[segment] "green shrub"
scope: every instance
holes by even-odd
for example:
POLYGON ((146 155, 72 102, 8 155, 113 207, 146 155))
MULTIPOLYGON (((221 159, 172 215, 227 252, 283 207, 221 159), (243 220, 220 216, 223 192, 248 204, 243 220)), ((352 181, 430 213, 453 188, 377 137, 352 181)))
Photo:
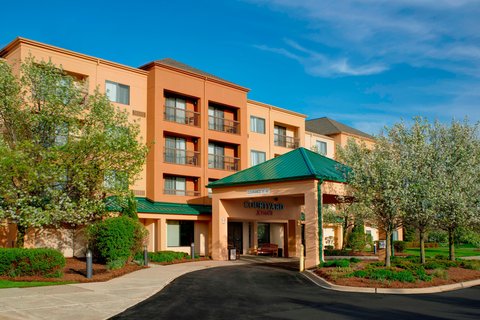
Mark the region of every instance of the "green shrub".
POLYGON ((401 253, 402 251, 403 253, 407 246, 407 243, 404 241, 394 241, 393 244, 394 244, 394 248, 395 252, 401 253))
POLYGON ((391 269, 379 268, 370 268, 372 269, 358 270, 353 272, 353 276, 357 277, 364 278, 381 281, 389 280, 393 281, 410 282, 414 282, 415 278, 412 272, 408 270, 396 271, 391 269))
POLYGON ((334 259, 336 260, 327 261, 321 264, 321 267, 338 267, 345 268, 350 266, 350 261, 346 259, 334 259))
POLYGON ((155 262, 172 262, 176 260, 181 260, 186 258, 189 256, 188 254, 183 252, 165 251, 160 251, 158 252, 149 252, 148 255, 150 261, 155 262))
POLYGON ((129 217, 120 216, 120 217, 111 218, 97 222, 87 228, 87 236, 89 247, 92 248, 94 256, 101 262, 106 263, 108 267, 121 268, 127 262, 134 257, 136 253, 142 249, 142 245, 146 236, 147 232, 141 223, 129 217))
POLYGON ((448 274, 446 270, 442 269, 436 269, 432 272, 432 276, 435 277, 443 279, 448 279, 448 274))
POLYGON ((347 256, 351 253, 349 251, 341 249, 328 249, 324 250, 324 255, 327 256, 347 256))
MULTIPOLYGON (((415 282, 415 278, 412 273, 411 271, 407 270, 402 270, 404 271, 392 272, 390 279, 389 277, 388 280, 395 280, 403 282, 415 282)), ((430 278, 429 282, 431 280, 430 278)))
POLYGON ((365 250, 366 244, 367 244, 366 237, 366 236, 363 223, 360 222, 358 225, 355 225, 348 237, 348 247, 352 249, 352 251, 360 252, 365 250))
POLYGON ((66 262, 62 253, 55 249, 41 248, 36 249, 14 248, 0 248, 0 275, 13 277, 20 276, 27 276, 31 275, 35 276, 54 277, 60 277, 66 262))
POLYGON ((362 260, 354 257, 352 257, 348 260, 352 263, 357 263, 361 261, 362 260))
POLYGON ((476 270, 480 270, 480 261, 470 260, 463 260, 460 262, 460 266, 467 269, 476 270))

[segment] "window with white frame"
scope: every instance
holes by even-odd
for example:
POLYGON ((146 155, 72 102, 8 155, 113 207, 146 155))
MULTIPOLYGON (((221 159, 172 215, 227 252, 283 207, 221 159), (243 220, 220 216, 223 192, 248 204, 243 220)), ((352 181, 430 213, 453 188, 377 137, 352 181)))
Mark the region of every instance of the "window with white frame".
POLYGON ((167 220, 167 246, 171 247, 190 246, 194 239, 194 221, 172 220, 167 220))
POLYGON ((318 141, 317 139, 316 144, 316 152, 322 155, 326 155, 327 153, 327 143, 323 141, 318 141))
POLYGON ((174 195, 186 195, 186 181, 185 177, 167 176, 164 181, 165 185, 164 186, 164 192, 165 194, 174 195))
POLYGON ((254 166, 266 161, 266 153, 264 152, 259 151, 251 150, 251 166, 254 166))
POLYGON ((253 116, 251 116, 250 119, 250 131, 253 132, 264 134, 265 134, 265 119, 253 116))
POLYGON ((128 105, 130 104, 130 86, 110 81, 106 80, 106 94, 110 101, 128 105))

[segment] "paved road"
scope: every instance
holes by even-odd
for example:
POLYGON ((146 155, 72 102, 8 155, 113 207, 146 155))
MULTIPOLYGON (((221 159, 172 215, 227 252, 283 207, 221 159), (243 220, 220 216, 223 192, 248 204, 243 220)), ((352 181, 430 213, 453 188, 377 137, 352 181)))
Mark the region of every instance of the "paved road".
POLYGON ((285 265, 247 265, 224 268, 214 268, 186 274, 177 279, 157 294, 111 319, 202 319, 227 320, 240 319, 372 319, 480 319, 480 286, 457 291, 438 294, 416 295, 391 295, 348 293, 326 290, 315 285, 302 275, 285 265))

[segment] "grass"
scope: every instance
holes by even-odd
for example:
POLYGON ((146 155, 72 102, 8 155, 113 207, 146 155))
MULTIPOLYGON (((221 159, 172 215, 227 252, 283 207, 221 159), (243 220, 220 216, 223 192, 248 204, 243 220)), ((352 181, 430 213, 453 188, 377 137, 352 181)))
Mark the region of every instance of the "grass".
POLYGON ((45 286, 62 285, 69 284, 76 283, 72 281, 54 282, 30 281, 18 281, 4 280, 0 280, 0 289, 3 288, 14 288, 35 287, 45 286))
MULTIPOLYGON (((478 256, 480 256, 480 248, 464 247, 455 247, 455 257, 478 256)), ((425 248, 425 253, 427 258, 432 258, 436 255, 441 255, 447 257, 449 252, 448 247, 440 247, 436 248, 425 248)), ((420 248, 408 248, 410 249, 405 249, 404 253, 419 256, 420 254, 420 248)))

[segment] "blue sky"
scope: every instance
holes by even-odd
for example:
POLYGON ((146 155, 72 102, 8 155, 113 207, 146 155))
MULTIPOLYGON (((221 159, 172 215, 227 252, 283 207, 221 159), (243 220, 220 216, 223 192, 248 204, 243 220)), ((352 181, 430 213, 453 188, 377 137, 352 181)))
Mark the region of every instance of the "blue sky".
POLYGON ((382 127, 418 115, 443 121, 468 116, 471 121, 480 121, 480 0, 374 0, 352 1, 288 0, 172 1, 85 1, 27 1, 2 3, 2 17, 0 21, 0 48, 20 36, 136 67, 156 59, 170 57, 250 88, 249 98, 306 114, 311 118, 327 116, 376 135, 382 127))

